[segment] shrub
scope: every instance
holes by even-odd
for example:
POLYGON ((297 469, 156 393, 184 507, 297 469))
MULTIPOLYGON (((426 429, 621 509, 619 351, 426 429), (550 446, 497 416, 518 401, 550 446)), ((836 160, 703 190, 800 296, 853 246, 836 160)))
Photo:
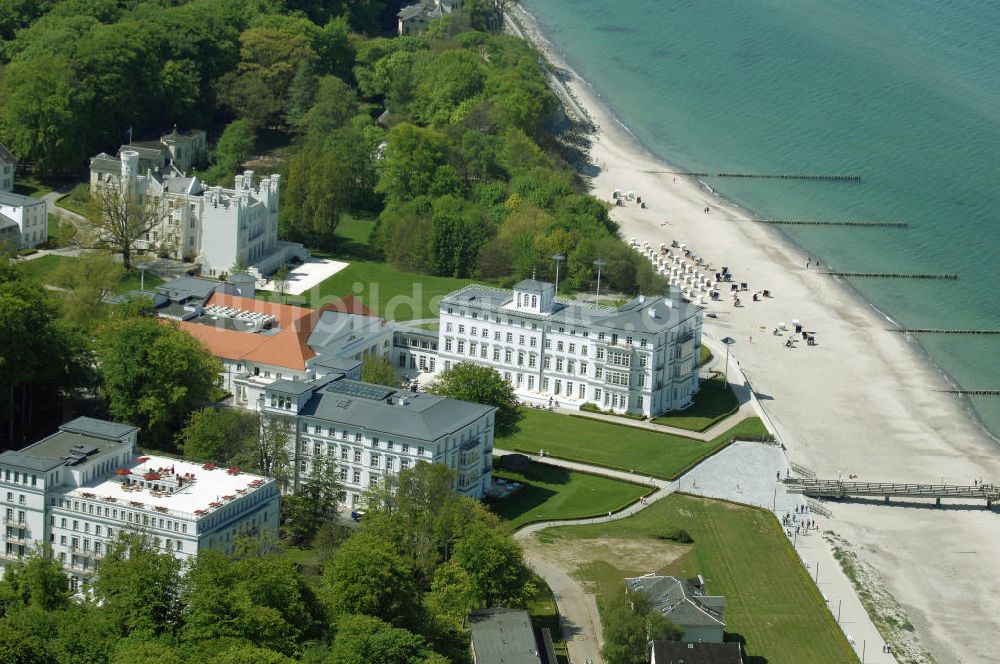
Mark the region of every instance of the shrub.
POLYGON ((690 544, 694 542, 692 537, 685 529, 673 529, 675 530, 653 532, 651 536, 657 539, 674 541, 679 543, 690 544))

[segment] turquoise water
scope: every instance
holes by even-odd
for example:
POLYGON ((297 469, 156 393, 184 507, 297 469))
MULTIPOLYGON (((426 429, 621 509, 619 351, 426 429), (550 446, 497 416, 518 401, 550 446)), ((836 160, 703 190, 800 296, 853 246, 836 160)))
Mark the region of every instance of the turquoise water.
MULTIPOLYGON (((683 168, 698 171, 859 173, 863 183, 708 180, 721 194, 758 213, 780 219, 878 219, 910 221, 910 229, 794 228, 787 233, 809 253, 844 271, 959 273, 959 281, 852 281, 853 286, 874 305, 907 327, 1000 328, 1000 37, 1000 3, 959 0, 521 0, 549 38, 649 150, 683 168)), ((1000 389, 1000 336, 924 336, 919 339, 935 362, 965 389, 1000 389)), ((972 397, 971 403, 992 433, 1000 435, 1000 397, 972 397)))

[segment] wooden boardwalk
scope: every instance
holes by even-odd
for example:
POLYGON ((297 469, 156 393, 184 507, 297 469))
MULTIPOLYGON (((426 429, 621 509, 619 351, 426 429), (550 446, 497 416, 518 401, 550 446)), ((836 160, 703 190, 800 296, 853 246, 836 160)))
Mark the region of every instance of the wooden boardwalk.
POLYGON ((901 483, 869 482, 817 479, 789 478, 782 480, 790 492, 797 492, 809 497, 841 499, 851 497, 883 497, 886 503, 893 497, 918 498, 933 498, 939 507, 942 498, 960 498, 984 500, 987 507, 991 507, 994 501, 1000 500, 1000 486, 990 484, 976 485, 923 484, 901 483))

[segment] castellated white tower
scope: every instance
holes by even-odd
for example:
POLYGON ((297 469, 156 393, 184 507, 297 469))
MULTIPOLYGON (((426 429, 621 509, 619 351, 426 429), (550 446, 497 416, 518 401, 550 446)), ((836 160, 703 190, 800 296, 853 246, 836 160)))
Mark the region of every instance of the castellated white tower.
POLYGON ((121 173, 123 182, 134 184, 138 176, 139 158, 139 153, 132 150, 123 150, 120 154, 122 172, 121 173))

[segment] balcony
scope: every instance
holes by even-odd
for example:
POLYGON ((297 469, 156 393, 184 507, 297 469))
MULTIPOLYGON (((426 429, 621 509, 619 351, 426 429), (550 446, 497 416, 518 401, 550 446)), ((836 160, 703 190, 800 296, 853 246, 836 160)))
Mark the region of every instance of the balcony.
POLYGON ((26 528, 28 524, 24 521, 20 521, 12 518, 5 518, 3 522, 5 526, 9 526, 19 528, 26 528))

